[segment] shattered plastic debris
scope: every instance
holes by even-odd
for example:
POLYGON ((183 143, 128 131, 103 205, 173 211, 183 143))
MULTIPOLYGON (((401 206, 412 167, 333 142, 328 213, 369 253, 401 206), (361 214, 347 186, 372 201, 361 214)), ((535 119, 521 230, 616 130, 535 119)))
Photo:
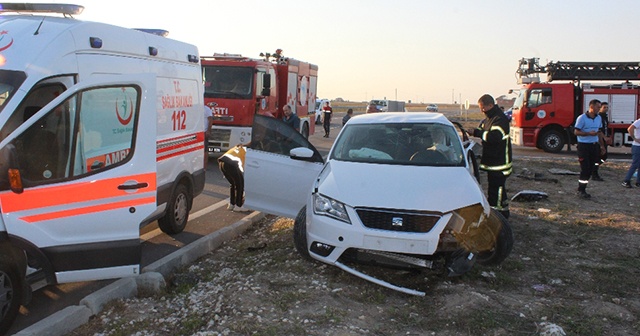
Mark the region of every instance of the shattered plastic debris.
POLYGON ((545 284, 536 284, 532 286, 533 289, 539 292, 545 292, 553 289, 549 286, 545 284))
POLYGON ((548 194, 544 192, 540 191, 530 190, 523 190, 514 195, 511 199, 511 201, 520 202, 529 202, 542 200, 548 198, 548 194))
POLYGON ((540 332, 539 336, 566 336, 566 334, 563 329, 563 328, 555 324, 548 322, 541 322, 540 324, 539 322, 540 332))
POLYGON ((552 211, 550 209, 542 208, 538 208, 537 211, 543 213, 548 213, 552 211))
POLYGON ((565 169, 551 168, 547 170, 552 174, 559 175, 579 175, 579 172, 576 172, 565 169))

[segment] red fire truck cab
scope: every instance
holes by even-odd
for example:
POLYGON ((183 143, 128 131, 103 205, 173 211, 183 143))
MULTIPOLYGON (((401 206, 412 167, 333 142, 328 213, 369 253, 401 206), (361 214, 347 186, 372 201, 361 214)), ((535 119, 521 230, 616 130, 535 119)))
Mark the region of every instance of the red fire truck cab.
POLYGON ((566 143, 575 143, 572 127, 576 118, 587 110, 589 101, 595 99, 609 103, 608 121, 609 145, 618 147, 631 145, 631 140, 626 131, 630 124, 640 116, 639 102, 640 88, 629 81, 640 79, 640 62, 560 62, 550 63, 545 66, 539 66, 537 57, 533 59, 522 59, 518 70, 519 80, 523 85, 514 104, 510 136, 513 144, 523 146, 535 146, 549 152, 560 152, 566 143), (610 83, 580 83, 584 79, 606 81, 621 80, 624 82, 610 83), (532 74, 546 72, 548 83, 540 82, 538 77, 532 74), (570 80, 565 83, 550 83, 554 80, 570 80))
POLYGON ((315 106, 318 66, 309 63, 281 56, 281 49, 274 54, 261 54, 264 59, 254 59, 235 54, 217 54, 201 57, 204 85, 204 102, 213 110, 214 120, 208 150, 210 155, 219 155, 235 145, 248 143, 251 138, 251 128, 254 114, 268 115, 278 118, 283 118, 282 107, 288 104, 300 119, 300 133, 307 137, 314 132, 315 106))

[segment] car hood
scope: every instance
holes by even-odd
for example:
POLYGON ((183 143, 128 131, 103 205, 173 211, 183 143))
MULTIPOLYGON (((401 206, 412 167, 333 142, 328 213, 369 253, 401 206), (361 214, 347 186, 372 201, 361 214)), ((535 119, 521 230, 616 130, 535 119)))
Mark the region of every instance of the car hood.
POLYGON ((319 177, 318 192, 352 207, 365 207, 447 212, 467 206, 480 203, 488 210, 488 204, 480 187, 475 179, 465 167, 430 167, 359 163, 330 160, 319 177))

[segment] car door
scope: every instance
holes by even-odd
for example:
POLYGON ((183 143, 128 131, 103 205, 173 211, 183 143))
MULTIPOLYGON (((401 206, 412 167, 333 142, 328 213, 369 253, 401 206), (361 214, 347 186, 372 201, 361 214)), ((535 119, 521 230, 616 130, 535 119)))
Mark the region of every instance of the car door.
POLYGON ((284 217, 295 218, 298 212, 306 203, 311 193, 313 185, 324 165, 324 159, 312 144, 293 128, 278 119, 260 115, 255 115, 252 130, 252 140, 247 149, 244 171, 245 185, 245 207, 284 217))
POLYGON ((156 92, 154 75, 116 76, 91 79, 72 87, 37 112, 0 143, 0 148, 14 147, 23 183, 24 191, 0 190, 0 201, 4 225, 9 236, 37 247, 48 260, 58 283, 129 276, 139 274, 140 254, 139 228, 141 223, 156 210, 156 119, 155 96, 147 93, 156 92))

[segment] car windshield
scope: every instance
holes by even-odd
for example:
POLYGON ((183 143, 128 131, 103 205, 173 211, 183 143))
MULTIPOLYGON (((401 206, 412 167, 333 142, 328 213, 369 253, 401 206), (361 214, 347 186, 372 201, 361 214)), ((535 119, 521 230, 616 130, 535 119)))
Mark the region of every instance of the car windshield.
POLYGON ((464 166, 465 164, 462 146, 456 131, 452 126, 438 123, 384 123, 382 124, 347 124, 336 141, 331 154, 330 159, 342 161, 425 166, 464 166))
POLYGON ((13 95, 26 78, 26 74, 24 72, 20 71, 0 70, 0 113, 4 107, 9 100, 13 97, 13 95))

